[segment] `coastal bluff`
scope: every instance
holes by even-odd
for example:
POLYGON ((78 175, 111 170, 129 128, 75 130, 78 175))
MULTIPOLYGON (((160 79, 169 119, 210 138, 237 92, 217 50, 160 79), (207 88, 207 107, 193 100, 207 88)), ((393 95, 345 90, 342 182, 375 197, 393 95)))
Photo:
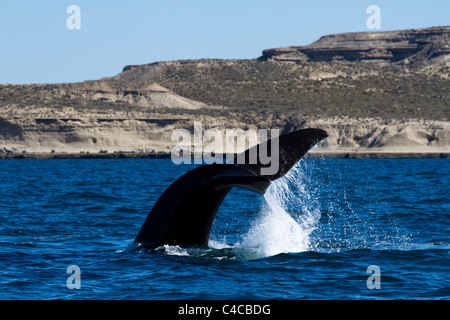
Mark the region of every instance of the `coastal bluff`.
POLYGON ((126 66, 115 76, 75 83, 14 85, 0 83, 0 158, 67 157, 116 157, 168 156, 176 143, 171 140, 172 131, 182 128, 192 132, 194 121, 202 121, 205 130, 248 129, 279 129, 280 133, 310 127, 326 130, 330 137, 312 152, 333 156, 358 157, 421 156, 448 157, 450 151, 450 26, 419 29, 392 31, 345 33, 324 36, 312 44, 262 50, 262 55, 253 59, 209 59, 166 61, 126 66))
POLYGON ((419 68, 431 63, 448 62, 450 54, 450 27, 434 27, 425 29, 414 29, 399 31, 384 31, 368 33, 362 32, 326 35, 310 45, 302 46, 294 46, 264 50, 260 60, 266 60, 304 62, 335 61, 360 61, 382 65, 393 63, 411 67, 419 68))

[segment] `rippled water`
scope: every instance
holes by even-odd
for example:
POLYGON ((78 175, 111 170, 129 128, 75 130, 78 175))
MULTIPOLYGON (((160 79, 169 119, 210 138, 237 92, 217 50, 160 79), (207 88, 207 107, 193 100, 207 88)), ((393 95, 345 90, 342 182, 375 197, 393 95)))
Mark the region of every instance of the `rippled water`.
POLYGON ((184 248, 165 246, 149 252, 136 249, 132 242, 148 213, 161 194, 174 180, 193 167, 184 165, 176 166, 168 159, 124 159, 86 160, 0 160, 0 299, 446 299, 450 298, 449 262, 450 246, 449 159, 391 159, 387 160, 325 159, 303 159, 288 175, 271 186, 264 196, 234 188, 220 208, 213 226, 209 248, 184 248), (74 264, 80 268, 80 289, 67 289, 67 268, 74 264), (375 277, 369 266, 378 267, 380 277, 375 277), (377 282, 380 288, 368 289, 377 282))

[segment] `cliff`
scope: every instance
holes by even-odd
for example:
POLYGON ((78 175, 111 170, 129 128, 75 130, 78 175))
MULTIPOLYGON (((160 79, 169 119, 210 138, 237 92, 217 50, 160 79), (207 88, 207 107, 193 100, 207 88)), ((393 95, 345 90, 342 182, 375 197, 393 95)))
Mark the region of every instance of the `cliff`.
POLYGON ((264 50, 260 60, 292 61, 296 62, 341 61, 361 61, 380 64, 394 63, 418 68, 433 63, 450 61, 450 27, 434 27, 425 29, 414 29, 401 31, 373 32, 369 33, 365 32, 336 34, 321 37, 318 41, 306 46, 295 46, 264 50))
MULTIPOLYGON (((55 113, 49 109, 35 110, 25 108, 12 119, 0 119, 0 157, 41 157, 44 152, 52 157, 67 154, 71 156, 87 156, 98 154, 105 156, 167 156, 179 141, 172 141, 172 134, 176 129, 185 128, 192 134, 194 121, 202 121, 204 132, 209 129, 221 132, 224 138, 228 129, 252 129, 257 130, 261 128, 279 129, 281 133, 299 129, 312 127, 324 129, 329 133, 329 138, 314 152, 330 154, 337 156, 373 157, 381 154, 389 157, 415 154, 416 156, 439 157, 448 157, 450 153, 450 125, 449 121, 413 119, 360 118, 344 116, 338 117, 306 117, 286 119, 272 116, 258 119, 258 126, 233 116, 222 116, 218 117, 170 114, 161 115, 136 112, 132 114, 124 112, 90 113, 81 112, 71 108, 65 108, 55 113)), ((203 144, 203 149, 210 143, 205 140, 203 144)), ((235 151, 243 151, 242 148, 235 151)))
POLYGON ((36 153, 61 154, 125 154, 146 154, 169 153, 176 143, 171 141, 171 134, 175 129, 184 128, 193 131, 193 120, 203 120, 204 129, 213 128, 217 130, 259 128, 276 128, 283 132, 306 127, 319 127, 330 133, 325 152, 337 154, 426 154, 440 156, 450 154, 450 93, 449 26, 426 29, 382 32, 349 33, 325 36, 310 45, 264 50, 262 56, 254 59, 228 60, 213 59, 166 61, 125 67, 118 76, 78 83, 17 85, 0 85, 0 157, 23 155, 32 156, 36 153))

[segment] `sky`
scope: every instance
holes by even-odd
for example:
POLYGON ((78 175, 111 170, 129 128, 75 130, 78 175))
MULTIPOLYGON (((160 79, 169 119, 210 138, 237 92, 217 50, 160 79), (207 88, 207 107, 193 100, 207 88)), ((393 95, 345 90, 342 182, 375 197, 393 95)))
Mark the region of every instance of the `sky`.
POLYGON ((322 1, 280 0, 149 0, 145 1, 63 0, 20 0, 8 1, 2 0, 0 4, 0 83, 22 84, 33 83, 53 83, 76 82, 114 76, 121 72, 125 65, 184 59, 216 58, 225 59, 249 59, 259 57, 264 49, 296 45, 307 45, 317 40, 323 35, 343 32, 384 31, 450 25, 450 0, 407 1, 403 0, 326 0, 322 1), (380 29, 370 30, 366 22, 373 14, 366 11, 370 5, 377 5, 380 10, 380 29), (78 6, 79 14, 67 10, 70 5, 78 6), (79 28, 73 28, 79 20, 79 28))

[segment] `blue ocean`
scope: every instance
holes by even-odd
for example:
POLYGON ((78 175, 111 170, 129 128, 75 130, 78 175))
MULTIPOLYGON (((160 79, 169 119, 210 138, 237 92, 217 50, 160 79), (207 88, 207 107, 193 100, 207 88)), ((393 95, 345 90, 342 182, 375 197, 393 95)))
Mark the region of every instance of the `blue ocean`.
POLYGON ((195 165, 174 165, 170 159, 132 159, 0 160, 0 299, 225 299, 324 299, 328 300, 395 299, 450 299, 450 159, 312 159, 302 159, 286 176, 271 185, 264 196, 234 187, 222 204, 214 221, 208 248, 182 248, 175 246, 163 246, 151 251, 136 248, 133 241, 148 213, 166 188, 195 165))

